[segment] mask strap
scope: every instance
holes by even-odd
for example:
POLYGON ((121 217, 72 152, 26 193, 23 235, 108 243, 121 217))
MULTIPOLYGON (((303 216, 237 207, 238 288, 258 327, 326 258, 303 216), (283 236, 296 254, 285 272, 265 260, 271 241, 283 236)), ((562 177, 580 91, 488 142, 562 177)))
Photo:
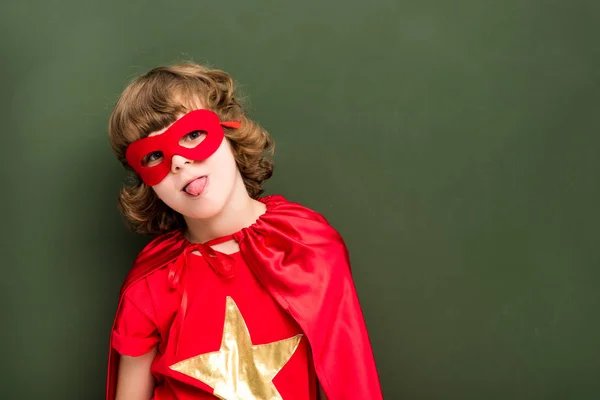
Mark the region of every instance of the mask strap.
POLYGON ((224 127, 235 129, 239 129, 241 125, 241 122, 239 121, 223 121, 219 123, 224 127))

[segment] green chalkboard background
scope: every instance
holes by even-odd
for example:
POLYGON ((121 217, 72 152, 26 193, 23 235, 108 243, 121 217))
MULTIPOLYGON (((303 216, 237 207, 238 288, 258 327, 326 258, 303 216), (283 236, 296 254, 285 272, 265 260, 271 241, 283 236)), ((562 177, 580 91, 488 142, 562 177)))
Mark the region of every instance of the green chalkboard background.
POLYGON ((135 255, 148 239, 127 232, 114 203, 124 174, 107 143, 107 118, 118 95, 130 79, 156 66, 186 60, 207 63, 230 72, 248 96, 248 114, 269 129, 277 143, 275 176, 266 188, 322 212, 346 239, 386 399, 600 399, 600 248, 599 243, 600 205, 600 3, 596 1, 513 0, 335 1, 59 1, 23 0, 0 4, 2 192, 1 273, 0 283, 2 348, 1 399, 103 399, 108 336, 120 284, 135 255))

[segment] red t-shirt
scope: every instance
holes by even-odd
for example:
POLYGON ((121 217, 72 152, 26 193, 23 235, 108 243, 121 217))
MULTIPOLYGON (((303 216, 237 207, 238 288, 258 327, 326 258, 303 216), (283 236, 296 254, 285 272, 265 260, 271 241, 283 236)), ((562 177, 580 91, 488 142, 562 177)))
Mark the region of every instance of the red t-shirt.
POLYGON ((257 279, 239 253, 232 254, 236 266, 232 277, 224 277, 207 264, 201 255, 187 254, 187 269, 175 289, 169 282, 170 267, 165 266, 129 287, 125 293, 112 336, 112 345, 121 355, 138 356, 146 353, 158 344, 158 351, 150 369, 156 380, 153 400, 186 400, 215 398, 213 392, 218 393, 224 398, 259 399, 316 400, 316 379, 308 341, 293 318, 278 305, 257 279))

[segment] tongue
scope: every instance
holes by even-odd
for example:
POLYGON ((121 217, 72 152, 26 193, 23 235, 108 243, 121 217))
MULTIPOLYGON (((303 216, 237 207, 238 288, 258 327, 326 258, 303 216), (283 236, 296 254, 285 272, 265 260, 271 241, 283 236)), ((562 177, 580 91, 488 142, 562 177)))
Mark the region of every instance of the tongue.
POLYGON ((202 177, 193 181, 189 184, 187 185, 185 189, 186 193, 187 193, 193 196, 197 196, 202 193, 205 187, 207 182, 207 178, 206 177, 202 177))

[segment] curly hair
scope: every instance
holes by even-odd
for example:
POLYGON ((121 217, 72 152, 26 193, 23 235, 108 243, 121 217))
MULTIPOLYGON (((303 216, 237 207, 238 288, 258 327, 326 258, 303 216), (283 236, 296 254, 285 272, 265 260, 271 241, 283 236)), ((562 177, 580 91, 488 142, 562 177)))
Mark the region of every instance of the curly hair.
POLYGON ((127 86, 119 98, 110 116, 108 129, 111 146, 121 164, 131 172, 129 182, 125 183, 119 194, 118 206, 130 229, 136 232, 154 235, 185 227, 185 222, 182 215, 171 209, 158 198, 152 188, 145 184, 127 163, 125 153, 128 145, 137 140, 147 136, 152 132, 163 129, 175 122, 179 116, 195 109, 206 108, 216 113, 222 121, 234 120, 241 121, 241 127, 237 129, 224 128, 226 137, 231 145, 232 151, 246 188, 251 197, 257 199, 263 192, 262 184, 273 174, 273 163, 269 156, 273 154, 274 144, 268 132, 255 122, 245 117, 240 100, 236 97, 234 80, 226 72, 192 63, 185 63, 155 68, 134 80, 127 86))

